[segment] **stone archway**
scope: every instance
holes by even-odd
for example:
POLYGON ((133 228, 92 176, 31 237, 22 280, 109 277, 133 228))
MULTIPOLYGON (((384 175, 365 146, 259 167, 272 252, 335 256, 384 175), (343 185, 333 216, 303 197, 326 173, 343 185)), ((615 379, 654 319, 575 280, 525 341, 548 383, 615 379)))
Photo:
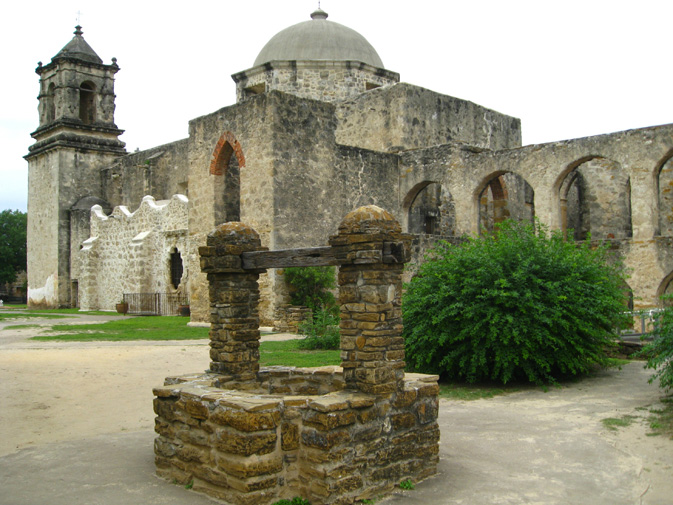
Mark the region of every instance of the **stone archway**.
POLYGON ((673 236, 673 151, 670 151, 662 160, 658 165, 657 176, 658 220, 658 235, 665 236, 673 236))
POLYGON ((500 172, 487 177, 485 183, 481 186, 477 197, 478 219, 478 229, 480 234, 492 231, 495 225, 507 219, 523 222, 534 222, 535 212, 534 191, 531 185, 521 176, 512 172, 500 172))
POLYGON ((456 236, 456 226, 455 203, 451 194, 441 183, 430 181, 423 181, 412 188, 404 199, 403 209, 407 216, 407 229, 409 233, 443 236, 456 236))
POLYGON ((561 179, 558 192, 561 227, 563 231, 573 230, 574 240, 585 240, 589 237, 596 239, 605 239, 626 238, 632 236, 631 206, 631 185, 629 177, 614 160, 599 156, 587 156, 570 164, 561 179))

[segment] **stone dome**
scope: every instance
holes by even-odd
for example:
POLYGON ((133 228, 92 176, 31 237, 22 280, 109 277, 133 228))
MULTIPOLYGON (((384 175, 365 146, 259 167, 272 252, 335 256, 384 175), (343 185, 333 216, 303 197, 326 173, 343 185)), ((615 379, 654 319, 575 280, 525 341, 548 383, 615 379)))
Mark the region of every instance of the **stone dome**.
POLYGON ((276 34, 263 48, 254 62, 254 67, 273 61, 317 60, 340 61, 356 61, 365 63, 378 68, 384 68, 383 64, 375 49, 364 37, 354 30, 335 22, 327 21, 328 14, 319 8, 310 15, 312 19, 289 27, 276 34))

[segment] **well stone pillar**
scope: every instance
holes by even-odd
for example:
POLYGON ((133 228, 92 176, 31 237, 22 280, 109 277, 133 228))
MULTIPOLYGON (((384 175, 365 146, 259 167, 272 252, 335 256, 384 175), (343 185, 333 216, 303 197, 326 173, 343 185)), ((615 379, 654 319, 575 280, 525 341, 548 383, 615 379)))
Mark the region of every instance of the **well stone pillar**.
POLYGON ((265 250, 261 245, 260 238, 256 231, 240 222, 230 222, 217 226, 207 237, 207 245, 199 248, 201 269, 207 276, 209 287, 211 328, 209 333, 210 341, 211 372, 232 376, 232 380, 241 381, 256 380, 256 374, 259 369, 259 343, 260 337, 258 308, 260 296, 258 282, 259 274, 265 270, 243 270, 241 256, 243 252, 265 250))
POLYGON ((329 241, 340 267, 338 280, 339 290, 341 342, 341 355, 344 379, 349 389, 354 389, 367 393, 386 395, 401 389, 404 377, 404 341, 402 335, 403 326, 401 310, 402 276, 404 264, 409 258, 411 236, 401 233, 401 227, 391 214, 374 205, 360 208, 348 214, 339 226, 338 235, 331 237, 329 241))

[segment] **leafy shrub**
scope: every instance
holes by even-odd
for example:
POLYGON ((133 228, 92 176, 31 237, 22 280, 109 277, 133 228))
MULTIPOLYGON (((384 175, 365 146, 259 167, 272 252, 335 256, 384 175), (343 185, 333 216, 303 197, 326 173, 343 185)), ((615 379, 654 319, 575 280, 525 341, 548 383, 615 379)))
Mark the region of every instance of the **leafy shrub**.
POLYGON ((313 317, 302 322, 299 326, 299 333, 307 337, 299 342, 299 348, 312 350, 319 349, 340 349, 339 317, 334 310, 325 307, 321 307, 313 310, 313 317))
POLYGON ((293 267, 284 269, 285 280, 289 287, 291 298, 291 303, 294 305, 306 306, 314 310, 323 306, 330 307, 337 305, 334 295, 329 290, 336 287, 335 280, 335 271, 334 267, 293 267))
POLYGON ((539 384, 552 383, 562 376, 586 373, 596 365, 607 365, 606 347, 613 343, 618 328, 629 321, 624 312, 624 274, 622 265, 610 257, 606 246, 592 247, 588 242, 578 245, 564 237, 561 232, 550 232, 537 222, 537 233, 532 225, 505 221, 493 234, 471 239, 457 247, 443 242, 432 253, 432 258, 421 266, 419 273, 407 287, 403 305, 407 362, 412 369, 467 381, 494 380, 505 383, 511 380, 526 380, 539 384))
POLYGON ((285 269, 285 278, 290 290, 291 300, 294 305, 303 305, 312 309, 312 317, 300 323, 298 331, 307 337, 299 343, 302 349, 336 349, 340 348, 339 323, 339 309, 334 296, 329 290, 336 287, 334 267, 299 267, 285 269))
MULTIPOLYGON (((640 354, 647 358, 646 368, 656 369, 655 374, 650 377, 649 382, 651 383, 658 378, 660 387, 666 391, 673 388, 673 306, 667 306, 660 312, 654 314, 653 319, 653 329, 644 337, 653 339, 650 343, 646 344, 640 354)), ((663 298, 670 300, 673 296, 668 295, 663 298)))

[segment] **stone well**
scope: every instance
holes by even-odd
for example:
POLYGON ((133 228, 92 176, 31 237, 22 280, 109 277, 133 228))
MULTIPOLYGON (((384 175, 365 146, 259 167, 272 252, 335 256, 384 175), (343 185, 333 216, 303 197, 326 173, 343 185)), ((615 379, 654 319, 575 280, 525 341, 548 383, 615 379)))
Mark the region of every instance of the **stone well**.
POLYGON ((390 214, 376 206, 366 206, 346 215, 336 236, 330 238, 325 264, 338 264, 342 366, 307 369, 288 367, 259 367, 258 275, 264 269, 245 267, 246 254, 263 250, 256 232, 242 223, 224 223, 209 234, 206 247, 200 248, 202 270, 208 274, 211 307, 210 368, 206 373, 167 378, 163 387, 154 388, 157 436, 155 447, 157 474, 183 484, 193 482, 193 489, 234 504, 271 504, 280 499, 301 496, 317 504, 348 504, 387 493, 402 480, 418 481, 436 472, 439 447, 437 376, 404 373, 404 348, 401 313, 402 269, 408 257, 409 238, 390 214))

